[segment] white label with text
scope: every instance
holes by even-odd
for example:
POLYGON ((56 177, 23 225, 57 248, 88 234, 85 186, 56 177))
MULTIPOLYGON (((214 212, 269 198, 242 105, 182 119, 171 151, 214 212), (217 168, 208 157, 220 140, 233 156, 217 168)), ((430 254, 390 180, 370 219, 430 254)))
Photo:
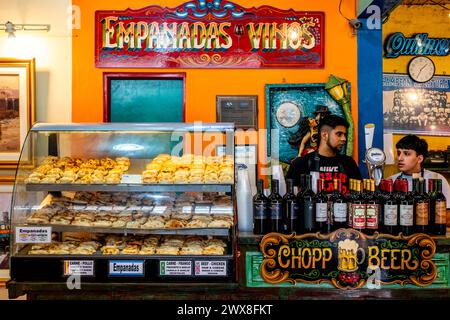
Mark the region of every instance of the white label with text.
POLYGON ((144 276, 144 260, 110 260, 109 263, 109 276, 144 276))
POLYGON ((198 276, 226 276, 227 274, 227 261, 195 261, 195 275, 198 276))
POLYGON ((160 261, 160 275, 163 276, 191 276, 192 274, 192 262, 190 261, 160 261))
POLYGON ((51 243, 51 233, 52 227, 16 227, 16 243, 51 243))
POLYGON ((64 275, 67 276, 73 275, 88 276, 94 276, 94 261, 92 260, 65 260, 64 263, 64 275))

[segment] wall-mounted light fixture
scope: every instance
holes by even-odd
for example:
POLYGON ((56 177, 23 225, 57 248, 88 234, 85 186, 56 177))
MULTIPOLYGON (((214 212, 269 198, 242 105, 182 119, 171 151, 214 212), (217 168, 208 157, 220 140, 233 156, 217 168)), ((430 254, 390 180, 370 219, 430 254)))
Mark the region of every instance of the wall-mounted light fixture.
POLYGON ((50 31, 50 25, 48 24, 15 24, 9 21, 4 24, 0 24, 0 30, 5 30, 6 33, 8 33, 8 38, 14 38, 15 36, 15 31, 43 31, 47 32, 50 31))

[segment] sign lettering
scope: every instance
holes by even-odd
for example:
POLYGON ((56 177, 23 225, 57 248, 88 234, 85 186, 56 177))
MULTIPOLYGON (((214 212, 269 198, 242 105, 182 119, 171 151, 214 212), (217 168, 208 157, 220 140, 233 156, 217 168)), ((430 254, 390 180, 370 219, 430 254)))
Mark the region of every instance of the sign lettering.
POLYGON ((266 282, 274 284, 284 282, 297 283, 295 282, 316 283, 328 282, 341 289, 352 289, 359 288, 368 283, 371 273, 367 270, 376 270, 380 284, 391 284, 398 283, 402 285, 410 283, 420 286, 430 285, 436 277, 438 271, 432 260, 436 250, 436 244, 430 236, 418 233, 407 237, 402 235, 396 236, 375 233, 372 237, 353 229, 340 229, 327 235, 315 234, 306 234, 298 236, 273 233, 268 234, 263 237, 260 247, 264 260, 261 266, 261 276, 266 282))
POLYGON ((228 1, 211 0, 187 2, 175 8, 164 8, 152 5, 138 10, 110 11, 95 11, 95 58, 97 67, 128 67, 191 68, 207 67, 216 68, 269 68, 273 67, 320 68, 324 67, 324 29, 325 17, 323 12, 308 12, 289 10, 283 10, 267 6, 248 9, 228 1))

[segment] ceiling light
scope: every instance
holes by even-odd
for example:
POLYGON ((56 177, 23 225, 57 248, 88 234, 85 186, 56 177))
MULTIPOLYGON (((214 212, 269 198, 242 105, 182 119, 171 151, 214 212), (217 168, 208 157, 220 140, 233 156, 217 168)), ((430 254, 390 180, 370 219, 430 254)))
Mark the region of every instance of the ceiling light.
POLYGON ((6 33, 8 33, 8 38, 14 38, 15 36, 15 31, 44 31, 48 32, 50 29, 50 25, 48 24, 15 24, 9 21, 8 21, 4 24, 0 24, 0 30, 5 30, 6 33))

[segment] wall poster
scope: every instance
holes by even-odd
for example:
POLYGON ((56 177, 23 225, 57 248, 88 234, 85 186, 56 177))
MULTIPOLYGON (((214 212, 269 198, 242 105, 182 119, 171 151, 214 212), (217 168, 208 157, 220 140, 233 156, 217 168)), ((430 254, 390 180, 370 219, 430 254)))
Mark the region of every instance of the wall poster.
POLYGON ((425 83, 418 83, 413 81, 408 75, 398 74, 383 74, 383 115, 384 133, 390 133, 430 135, 450 136, 450 76, 435 76, 429 81, 425 83))

